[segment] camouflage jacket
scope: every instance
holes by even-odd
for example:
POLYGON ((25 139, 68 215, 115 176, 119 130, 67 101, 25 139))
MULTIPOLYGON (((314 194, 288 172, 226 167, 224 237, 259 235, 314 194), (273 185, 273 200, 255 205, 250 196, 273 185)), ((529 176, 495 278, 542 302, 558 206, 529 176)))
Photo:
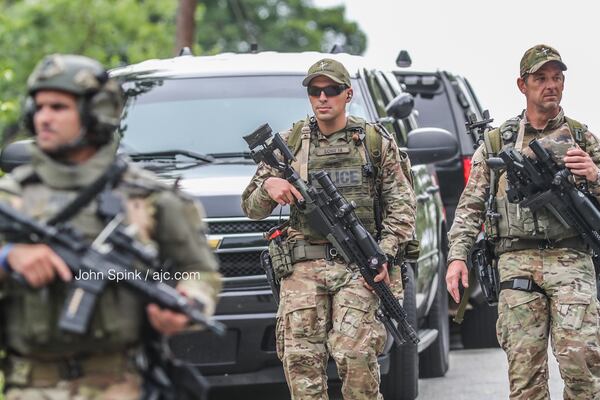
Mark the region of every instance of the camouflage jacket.
MULTIPOLYGON (((381 188, 380 192, 383 202, 383 217, 382 222, 383 228, 380 243, 381 248, 388 254, 395 255, 401 246, 413 238, 415 227, 416 199, 409 178, 403 173, 400 162, 402 157, 407 157, 406 153, 400 152, 394 139, 383 137, 381 152, 381 165, 380 170, 381 188)), ((242 209, 247 216, 252 219, 261 219, 269 216, 277 205, 261 186, 268 177, 282 177, 279 173, 261 162, 254 176, 242 195, 242 209)), ((346 128, 327 137, 317 131, 317 138, 321 146, 334 146, 348 143, 342 141, 346 136, 346 128)), ((295 239, 302 239, 303 235, 297 231, 292 231, 288 234, 295 239)), ((282 138, 286 140, 292 130, 282 133, 282 138)))
MULTIPOLYGON (((135 226, 138 240, 157 249, 163 264, 168 260, 172 266, 171 277, 176 274, 182 277, 177 286, 189 296, 194 297, 207 304, 207 312, 212 313, 221 284, 217 263, 206 241, 202 219, 203 213, 201 206, 191 198, 158 181, 152 174, 133 165, 129 166, 114 190, 122 197, 127 224, 135 226)), ((115 350, 134 343, 141 339, 144 314, 143 301, 121 284, 109 284, 100 297, 92 321, 89 335, 78 337, 61 333, 56 325, 56 311, 60 311, 66 295, 65 285, 57 280, 50 284, 47 290, 27 290, 5 276, 0 278, 5 298, 2 303, 4 316, 11 323, 3 328, 9 347, 22 354, 57 354, 115 350)), ((83 164, 69 165, 58 163, 33 146, 31 164, 20 167, 0 180, 0 199, 38 220, 45 220, 54 215, 75 197, 81 189, 95 181, 115 159, 116 143, 109 143, 83 164)), ((104 227, 104 222, 96 215, 97 201, 93 200, 68 221, 91 242, 104 227)))
MULTIPOLYGON (((449 239, 448 263, 454 260, 465 260, 484 222, 486 196, 486 192, 490 185, 490 170, 486 162, 487 154, 484 144, 476 150, 472 160, 472 167, 468 181, 460 198, 456 211, 454 222, 448 235, 449 239)), ((525 153, 529 151, 527 147, 529 142, 533 139, 557 134, 561 130, 569 130, 562 108, 558 115, 549 121, 546 127, 540 131, 532 127, 523 113, 519 123, 519 133, 514 147, 525 153)), ((591 157, 595 164, 600 167, 600 142, 596 136, 587 130, 583 136, 586 147, 586 151, 591 157)), ((588 182, 589 191, 600 200, 600 182, 588 182)), ((498 194, 502 195, 505 190, 505 184, 503 184, 504 174, 499 177, 498 194)))

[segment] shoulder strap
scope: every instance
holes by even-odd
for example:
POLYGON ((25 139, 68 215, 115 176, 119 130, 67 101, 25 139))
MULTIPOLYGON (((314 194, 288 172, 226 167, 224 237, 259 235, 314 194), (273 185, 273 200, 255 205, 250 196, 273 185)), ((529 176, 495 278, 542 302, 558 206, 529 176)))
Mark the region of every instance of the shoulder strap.
POLYGON ((301 132, 302 128, 306 125, 308 118, 305 120, 301 120, 293 124, 293 126, 290 135, 288 136, 287 143, 288 146, 291 150, 294 155, 299 148, 301 137, 301 132))
POLYGON ((381 163, 382 156, 381 152, 382 144, 382 136, 387 136, 389 135, 383 126, 376 124, 372 124, 368 123, 365 127, 365 145, 370 157, 374 171, 373 171, 375 176, 379 175, 381 163))
MULTIPOLYGON (((518 134, 520 120, 519 116, 506 121, 498 128, 496 128, 484 133, 484 143, 488 158, 497 156, 497 155, 505 145, 515 142, 518 134)), ((497 191, 498 187, 496 172, 492 169, 490 169, 490 195, 495 195, 497 191)))
POLYGON ((308 162, 310 147, 310 141, 311 135, 316 125, 316 120, 314 116, 312 117, 308 117, 304 120, 299 121, 293 125, 292 130, 288 138, 287 143, 296 157, 299 170, 299 174, 302 180, 308 181, 308 162))
POLYGON ((495 157, 502 148, 502 139, 500 133, 500 128, 496 128, 491 130, 484 134, 484 142, 486 150, 488 157, 495 157))
POLYGON ((584 151, 586 151, 586 142, 584 136, 585 133, 588 129, 586 125, 575 120, 565 116, 565 119, 570 131, 572 132, 575 141, 580 148, 584 151))

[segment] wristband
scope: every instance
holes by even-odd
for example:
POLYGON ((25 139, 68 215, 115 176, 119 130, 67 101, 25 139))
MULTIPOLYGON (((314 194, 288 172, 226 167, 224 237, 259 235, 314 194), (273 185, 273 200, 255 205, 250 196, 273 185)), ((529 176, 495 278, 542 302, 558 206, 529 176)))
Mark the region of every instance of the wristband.
POLYGON ((14 246, 14 244, 12 243, 6 243, 0 250, 0 268, 7 272, 10 271, 11 268, 8 262, 8 255, 14 246))

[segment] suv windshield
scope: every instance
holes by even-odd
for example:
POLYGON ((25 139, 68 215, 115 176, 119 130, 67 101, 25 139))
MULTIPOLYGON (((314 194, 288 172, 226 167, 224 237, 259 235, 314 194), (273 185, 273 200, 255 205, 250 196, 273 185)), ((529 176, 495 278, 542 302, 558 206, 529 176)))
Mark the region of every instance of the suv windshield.
MULTIPOLYGON (((241 137, 267 121, 274 131, 284 131, 290 128, 292 123, 312 113, 305 89, 301 84, 302 76, 223 76, 219 77, 168 79, 170 78, 132 80, 123 84, 128 98, 120 131, 123 136, 123 148, 128 152, 143 153, 160 151, 166 149, 179 149, 218 156, 240 156, 249 149, 241 137)), ((358 83, 353 81, 354 96, 347 113, 366 118, 367 112, 358 83)))

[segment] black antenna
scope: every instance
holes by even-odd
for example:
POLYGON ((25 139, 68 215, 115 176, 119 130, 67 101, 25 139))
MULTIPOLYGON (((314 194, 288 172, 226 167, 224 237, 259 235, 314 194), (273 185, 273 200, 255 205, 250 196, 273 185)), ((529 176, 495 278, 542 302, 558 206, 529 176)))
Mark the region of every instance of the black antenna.
POLYGON ((178 56, 192 56, 193 54, 190 48, 190 47, 185 46, 180 49, 178 56))
POLYGON ((338 44, 334 44, 329 53, 334 54, 340 53, 344 53, 345 51, 344 47, 343 46, 338 44))

